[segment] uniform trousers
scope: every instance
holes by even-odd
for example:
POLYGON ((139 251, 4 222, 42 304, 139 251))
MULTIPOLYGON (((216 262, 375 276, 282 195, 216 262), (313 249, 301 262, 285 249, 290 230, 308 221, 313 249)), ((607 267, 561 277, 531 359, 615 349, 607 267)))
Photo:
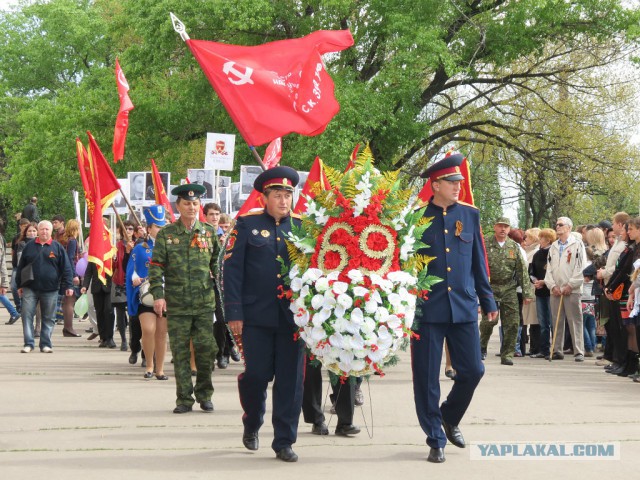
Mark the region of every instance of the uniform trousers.
POLYGON ((244 412, 242 421, 246 432, 258 432, 264 421, 268 383, 273 380, 272 399, 273 408, 272 421, 274 431, 273 450, 277 452, 296 443, 298 424, 302 405, 304 357, 303 342, 294 340, 294 326, 280 313, 279 326, 274 328, 244 325, 242 335, 245 364, 245 371, 238 376, 239 399, 244 412))
MULTIPOLYGON (((520 321, 520 311, 517 292, 514 288, 497 294, 495 289, 494 293, 499 310, 499 316, 504 334, 501 350, 501 355, 502 359, 512 359, 515 352, 517 338, 520 321)), ((497 322, 490 322, 484 314, 480 325, 481 345, 483 351, 486 351, 493 329, 497 322)))
POLYGON ((427 436, 427 444, 433 448, 444 448, 447 442, 442 426, 442 421, 455 426, 460 423, 472 399, 475 390, 485 372, 481 356, 477 322, 466 323, 442 323, 420 324, 418 331, 419 339, 413 338, 411 342, 411 357, 413 377, 414 397, 418 419, 421 427, 427 436), (440 377, 443 343, 446 339, 452 363, 456 369, 456 375, 452 389, 440 407, 440 377))
MULTIPOLYGON (((304 382, 304 390, 302 408, 305 423, 320 424, 325 422, 322 403, 322 366, 319 364, 313 366, 306 355, 306 360, 304 382)), ((338 418, 337 425, 349 425, 353 423, 354 405, 355 391, 356 383, 348 380, 343 385, 338 380, 336 384, 332 384, 333 390, 331 397, 331 401, 335 403, 336 414, 338 418)))
MULTIPOLYGON (((562 310, 560 313, 560 319, 558 323, 558 329, 555 334, 556 340, 552 348, 553 353, 563 354, 563 350, 565 330, 565 323, 564 318, 566 317, 572 339, 574 355, 584 354, 583 318, 581 304, 581 293, 574 293, 564 296, 562 303, 562 310)), ((554 326, 557 319, 560 305, 560 296, 551 295, 550 300, 550 307, 554 326)))
POLYGON ((190 406, 194 405, 193 393, 196 401, 200 403, 210 400, 214 390, 211 378, 217 346, 213 334, 212 322, 213 312, 207 312, 199 315, 169 315, 167 320, 169 337, 174 364, 174 373, 176 381, 176 404, 190 406), (193 385, 190 364, 190 340, 193 341, 194 354, 197 371, 195 386, 193 385))

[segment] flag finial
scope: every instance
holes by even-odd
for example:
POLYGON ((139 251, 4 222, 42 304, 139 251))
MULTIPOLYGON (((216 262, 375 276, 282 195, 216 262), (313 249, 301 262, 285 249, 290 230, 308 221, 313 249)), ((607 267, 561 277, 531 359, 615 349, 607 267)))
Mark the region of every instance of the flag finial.
POLYGON ((190 38, 186 31, 186 27, 185 26, 180 20, 180 19, 171 12, 170 13, 170 17, 172 21, 174 30, 178 33, 179 33, 183 41, 191 40, 190 39, 190 38))

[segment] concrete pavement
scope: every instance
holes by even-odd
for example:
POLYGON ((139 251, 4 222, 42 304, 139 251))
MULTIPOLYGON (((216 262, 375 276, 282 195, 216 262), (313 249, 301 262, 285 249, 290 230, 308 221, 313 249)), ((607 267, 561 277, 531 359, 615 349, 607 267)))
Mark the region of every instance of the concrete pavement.
MULTIPOLYGON (((6 325, 7 311, 0 310, 0 475, 3 480, 44 478, 59 479, 229 479, 252 475, 261 480, 326 477, 387 479, 444 478, 592 479, 610 473, 635 479, 640 452, 640 384, 604 373, 591 358, 579 365, 570 358, 552 363, 528 358, 515 359, 514 367, 500 366, 495 333, 486 363, 487 372, 460 427, 468 442, 621 442, 621 460, 565 461, 540 460, 504 461, 470 460, 470 448, 459 449, 449 444, 445 450, 447 462, 439 466, 425 462, 428 451, 415 414, 408 352, 402 352, 400 364, 388 369, 385 378, 373 377, 363 385, 366 406, 357 409, 355 423, 369 429, 354 438, 312 436, 310 426, 300 423, 298 442, 294 447, 301 459, 295 465, 277 461, 271 449, 270 407, 260 435, 261 447, 255 454, 244 449, 241 442, 242 427, 236 380, 242 366, 233 362, 228 369, 214 372, 214 414, 205 414, 197 408, 190 414, 173 415, 175 388, 172 365, 166 364, 170 381, 145 380, 139 363, 133 367, 126 362, 130 353, 97 348, 97 341, 87 341, 87 333, 81 338, 63 338, 61 325, 54 328, 54 354, 22 353, 22 324, 6 325)), ((442 375, 443 397, 453 383, 442 375)), ((76 323, 76 329, 83 332, 88 322, 76 323)), ((337 421, 334 416, 329 423, 332 434, 337 421)))

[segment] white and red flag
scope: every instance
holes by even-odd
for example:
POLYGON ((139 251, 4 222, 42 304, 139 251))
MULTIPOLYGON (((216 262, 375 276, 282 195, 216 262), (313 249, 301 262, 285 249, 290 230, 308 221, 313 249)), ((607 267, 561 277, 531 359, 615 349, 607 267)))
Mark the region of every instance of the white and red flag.
POLYGON ((200 40, 186 40, 188 45, 239 131, 250 146, 261 145, 293 132, 309 136, 322 133, 329 122, 339 111, 339 105, 334 96, 334 84, 324 65, 322 54, 341 51, 353 45, 353 37, 348 30, 331 31, 320 30, 301 38, 277 41, 255 46, 240 46, 200 40))

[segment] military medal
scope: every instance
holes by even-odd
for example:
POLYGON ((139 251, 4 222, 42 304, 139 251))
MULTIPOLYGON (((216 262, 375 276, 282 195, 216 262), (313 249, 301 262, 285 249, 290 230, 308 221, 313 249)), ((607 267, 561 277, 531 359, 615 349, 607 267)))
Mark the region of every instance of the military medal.
POLYGON ((267 230, 263 230, 260 232, 263 237, 266 238, 270 236, 270 232, 267 230))
POLYGON ((456 220, 456 225, 455 236, 460 236, 463 230, 463 225, 461 221, 459 219, 457 222, 456 220))
POLYGON ((253 235, 258 235, 258 233, 259 233, 257 229, 253 229, 252 232, 253 235))

